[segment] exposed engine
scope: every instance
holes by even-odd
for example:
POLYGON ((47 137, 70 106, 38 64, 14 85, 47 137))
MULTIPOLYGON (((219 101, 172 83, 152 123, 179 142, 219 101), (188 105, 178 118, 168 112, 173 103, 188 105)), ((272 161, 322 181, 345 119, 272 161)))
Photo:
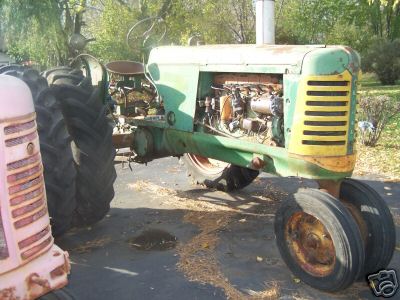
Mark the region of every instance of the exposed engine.
POLYGON ((284 142, 283 115, 283 97, 282 85, 279 78, 261 74, 240 75, 230 74, 223 74, 214 76, 214 81, 211 87, 211 96, 206 97, 204 100, 199 100, 196 112, 196 124, 202 126, 206 127, 209 132, 230 137, 251 139, 261 143, 265 143, 270 145, 283 146, 284 142))

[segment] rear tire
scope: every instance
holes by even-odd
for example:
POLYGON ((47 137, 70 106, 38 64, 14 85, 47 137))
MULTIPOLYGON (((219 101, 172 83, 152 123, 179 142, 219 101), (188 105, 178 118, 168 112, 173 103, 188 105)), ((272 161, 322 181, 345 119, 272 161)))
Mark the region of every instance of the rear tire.
POLYGON ((252 182, 259 175, 259 171, 254 170, 237 166, 197 155, 186 153, 181 159, 183 163, 186 167, 188 176, 191 177, 192 183, 197 184, 204 185, 209 188, 215 188, 219 190, 227 192, 244 188, 252 182))
POLYGON ((70 145, 71 139, 66 127, 60 106, 53 94, 48 87, 46 80, 35 70, 20 66, 15 65, 0 68, 0 73, 17 77, 23 80, 30 88, 35 106, 37 127, 39 136, 42 160, 44 168, 44 176, 49 214, 51 218, 52 232, 54 236, 59 236, 66 232, 70 227, 73 213, 76 207, 75 194, 75 182, 76 174, 70 145))
POLYGON ((391 260, 395 248, 396 240, 395 227, 392 216, 389 209, 384 201, 376 191, 369 186, 359 181, 352 179, 346 179, 341 183, 340 196, 341 201, 346 202, 354 206, 361 215, 366 225, 365 258, 365 263, 363 271, 360 275, 360 279, 365 279, 370 274, 375 273, 387 267, 391 260))
POLYGON ((317 289, 329 292, 335 292, 345 289, 355 281, 363 269, 364 259, 364 250, 361 236, 356 223, 348 210, 340 201, 326 193, 311 189, 303 189, 296 193, 293 199, 288 199, 282 203, 276 214, 275 221, 275 231, 277 243, 282 258, 290 269, 300 280, 317 289))
POLYGON ((91 225, 99 221, 106 215, 110 208, 110 203, 114 196, 113 184, 116 178, 116 173, 114 165, 115 150, 112 141, 112 126, 106 117, 107 109, 100 99, 98 89, 93 88, 89 80, 83 76, 82 71, 64 67, 60 67, 44 73, 61 104, 64 117, 66 121, 68 130, 74 141, 72 145, 77 173, 77 206, 73 222, 73 226, 84 226, 91 225))

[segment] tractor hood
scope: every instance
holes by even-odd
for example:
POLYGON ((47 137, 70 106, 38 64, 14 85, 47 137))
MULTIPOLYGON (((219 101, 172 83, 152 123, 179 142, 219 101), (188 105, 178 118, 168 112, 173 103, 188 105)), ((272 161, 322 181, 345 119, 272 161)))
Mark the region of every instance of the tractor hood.
MULTIPOLYGON (((231 72, 229 71, 254 72, 287 73, 298 74, 302 72, 303 64, 309 55, 308 64, 315 65, 322 61, 327 62, 327 55, 329 63, 328 73, 339 73, 344 69, 348 69, 348 66, 356 55, 354 51, 349 48, 341 46, 309 45, 304 46, 292 45, 248 45, 217 45, 195 46, 165 46, 156 48, 151 51, 148 64, 148 69, 151 73, 157 66, 166 65, 195 65, 199 67, 200 71, 231 72), (319 59, 323 56, 323 60, 319 59)), ((306 69, 310 69, 309 65, 306 69)))

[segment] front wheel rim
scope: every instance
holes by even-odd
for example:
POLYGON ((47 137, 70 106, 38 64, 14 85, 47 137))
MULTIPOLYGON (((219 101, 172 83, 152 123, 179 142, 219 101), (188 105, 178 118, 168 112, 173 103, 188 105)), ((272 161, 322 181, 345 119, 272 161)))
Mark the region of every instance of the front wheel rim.
POLYGON ((191 162, 203 173, 207 175, 217 175, 224 171, 229 164, 225 162, 205 157, 199 155, 191 154, 187 154, 191 162))
POLYGON ((336 253, 333 241, 329 233, 321 221, 309 214, 302 212, 297 212, 290 217, 285 227, 285 240, 292 256, 298 265, 306 272, 315 277, 325 277, 329 275, 333 272, 336 260, 336 253))

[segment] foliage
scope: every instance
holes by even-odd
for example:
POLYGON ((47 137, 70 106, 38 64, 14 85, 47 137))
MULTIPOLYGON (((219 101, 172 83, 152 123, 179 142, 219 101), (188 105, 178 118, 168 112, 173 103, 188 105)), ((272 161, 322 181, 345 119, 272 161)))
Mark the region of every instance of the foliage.
POLYGON ((367 146, 375 146, 380 138, 383 131, 387 124, 395 117, 400 113, 400 101, 395 102, 392 98, 385 95, 375 96, 368 95, 361 97, 359 102, 360 108, 359 116, 358 116, 361 121, 359 123, 359 130, 362 143, 367 146))
MULTIPOLYGON (((225 43, 255 43, 255 21, 254 0, 77 0, 0 0, 0 28, 3 28, 10 54, 20 60, 34 60, 43 65, 51 66, 66 63, 68 58, 74 55, 68 44, 71 34, 81 32, 86 36, 96 40, 89 44, 88 50, 103 61, 118 59, 138 59, 137 55, 125 44, 125 37, 130 27, 138 21, 151 16, 162 16, 167 24, 167 34, 164 44, 186 44, 190 36, 199 36, 206 44, 225 43)), ((346 44, 361 52, 363 58, 370 47, 379 38, 392 41, 400 37, 400 0, 276 0, 276 16, 277 42, 285 44, 346 44)))
POLYGON ((327 0, 277 0, 277 14, 276 18, 278 34, 278 40, 285 42, 300 44, 322 44, 327 42, 327 37, 335 32, 336 28, 341 30, 350 24, 359 25, 358 21, 362 16, 362 11, 358 4, 356 5, 358 1, 340 0, 335 1, 327 0), (282 41, 279 37, 284 36, 288 39, 282 41), (339 22, 340 26, 336 27, 339 22))
POLYGON ((381 37, 385 38, 392 41, 397 38, 400 38, 400 0, 368 0, 370 7, 369 13, 370 17, 370 21, 375 35, 381 37))
POLYGON ((87 49, 95 56, 106 62, 113 60, 132 59, 138 59, 126 43, 126 34, 131 26, 139 20, 139 10, 133 11, 126 5, 113 0, 103 0, 99 11, 91 12, 91 16, 86 16, 89 20, 87 29, 88 33, 96 40, 89 44, 87 49))
POLYGON ((368 52, 364 57, 364 69, 372 71, 376 73, 378 77, 382 84, 387 85, 395 85, 396 80, 400 78, 400 39, 392 41, 386 41, 381 39, 375 41, 371 46, 368 52))
POLYGON ((217 1, 203 0, 175 0, 172 3, 170 12, 166 19, 168 26, 168 37, 170 41, 176 44, 186 44, 188 40, 191 36, 199 36, 206 44, 225 43, 255 43, 255 14, 252 0, 221 0, 217 1))
MULTIPOLYGON (((358 138, 357 153, 357 162, 355 170, 355 174, 359 175, 370 174, 370 173, 379 174, 387 179, 400 180, 400 139, 398 138, 400 135, 400 114, 398 114, 391 119, 385 127, 378 142, 375 147, 366 146, 362 143, 360 138, 358 138)), ((360 91, 362 96, 373 96, 388 95, 393 99, 397 99, 394 104, 400 100, 400 85, 390 86, 382 86, 374 74, 368 73, 362 76, 361 83, 361 89, 360 91)))
POLYGON ((86 1, 82 0, 77 1, 69 0, 44 0, 40 1, 28 0, 4 0, 0 2, 1 26, 8 49, 9 54, 14 57, 18 61, 33 60, 42 65, 47 66, 52 66, 65 63, 69 55, 71 50, 68 46, 68 41, 73 32, 80 29, 78 22, 84 8, 86 1))

